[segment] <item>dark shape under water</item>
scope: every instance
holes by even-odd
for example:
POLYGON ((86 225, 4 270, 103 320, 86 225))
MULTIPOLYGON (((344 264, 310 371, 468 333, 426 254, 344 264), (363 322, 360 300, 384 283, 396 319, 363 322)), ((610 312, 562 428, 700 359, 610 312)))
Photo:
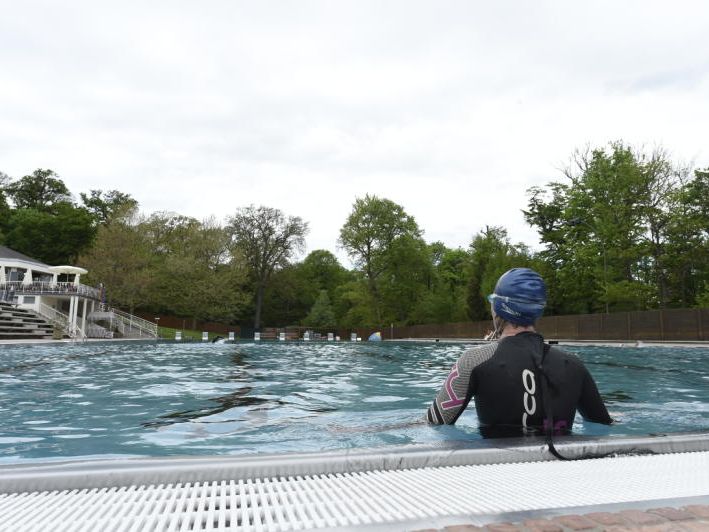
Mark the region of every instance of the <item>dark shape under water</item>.
POLYGON ((266 403, 268 399, 257 397, 253 397, 246 395, 252 391, 253 387, 243 387, 227 395, 208 400, 218 403, 218 406, 208 407, 170 413, 159 416, 158 420, 141 423, 142 426, 148 428, 164 426, 176 423, 184 422, 209 416, 223 412, 235 407, 250 406, 266 403))
POLYGON ((604 402, 608 403, 625 402, 633 400, 632 396, 628 395, 628 394, 621 390, 618 390, 610 392, 601 394, 604 402))

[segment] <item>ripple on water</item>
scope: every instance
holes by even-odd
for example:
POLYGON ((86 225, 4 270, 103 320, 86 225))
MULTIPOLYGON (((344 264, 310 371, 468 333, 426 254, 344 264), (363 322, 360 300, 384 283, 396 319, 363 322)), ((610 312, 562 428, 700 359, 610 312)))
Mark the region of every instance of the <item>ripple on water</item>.
POLYGON ((38 437, 0 437, 0 444, 8 444, 29 443, 42 441, 46 438, 38 437))
POLYGON ((406 398, 397 396, 373 396, 362 399, 362 402, 369 403, 386 403, 402 401, 406 400, 406 398))

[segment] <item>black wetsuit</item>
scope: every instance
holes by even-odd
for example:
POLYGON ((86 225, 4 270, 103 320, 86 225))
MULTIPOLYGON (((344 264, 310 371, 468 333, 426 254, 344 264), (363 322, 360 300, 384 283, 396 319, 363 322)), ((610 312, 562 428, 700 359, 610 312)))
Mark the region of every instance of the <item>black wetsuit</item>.
POLYGON ((555 347, 545 346, 540 334, 525 332, 483 346, 470 349, 459 358, 427 413, 428 422, 435 424, 454 424, 474 395, 480 430, 484 437, 518 436, 525 434, 543 433, 549 422, 543 413, 541 379, 547 379, 548 396, 551 403, 554 433, 561 434, 570 432, 577 409, 586 420, 604 424, 613 423, 592 377, 579 358, 555 347))

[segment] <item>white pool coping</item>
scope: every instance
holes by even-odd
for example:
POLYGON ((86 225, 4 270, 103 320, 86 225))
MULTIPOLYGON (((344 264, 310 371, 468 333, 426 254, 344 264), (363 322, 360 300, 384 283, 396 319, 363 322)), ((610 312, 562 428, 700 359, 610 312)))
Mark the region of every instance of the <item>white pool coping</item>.
POLYGON ((675 501, 709 502, 709 433, 691 433, 678 435, 634 438, 565 438, 557 447, 568 456, 594 453, 612 456, 576 461, 559 461, 550 456, 544 444, 538 440, 507 439, 378 450, 261 456, 106 460, 94 462, 37 463, 0 467, 0 529, 17 530, 185 530, 216 530, 273 531, 323 529, 413 529, 467 522, 488 523, 526 514, 568 512, 573 509, 647 505, 662 506, 675 501))

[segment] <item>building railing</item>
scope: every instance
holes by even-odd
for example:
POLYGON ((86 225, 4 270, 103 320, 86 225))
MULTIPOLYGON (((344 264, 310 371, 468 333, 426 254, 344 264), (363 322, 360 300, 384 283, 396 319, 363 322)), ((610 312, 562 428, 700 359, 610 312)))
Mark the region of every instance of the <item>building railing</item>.
POLYGON ((10 300, 14 295, 19 294, 56 295, 75 295, 96 300, 100 300, 100 290, 83 284, 76 285, 70 282, 43 282, 37 281, 27 284, 22 281, 11 281, 0 284, 0 293, 3 294, 4 298, 10 300))

